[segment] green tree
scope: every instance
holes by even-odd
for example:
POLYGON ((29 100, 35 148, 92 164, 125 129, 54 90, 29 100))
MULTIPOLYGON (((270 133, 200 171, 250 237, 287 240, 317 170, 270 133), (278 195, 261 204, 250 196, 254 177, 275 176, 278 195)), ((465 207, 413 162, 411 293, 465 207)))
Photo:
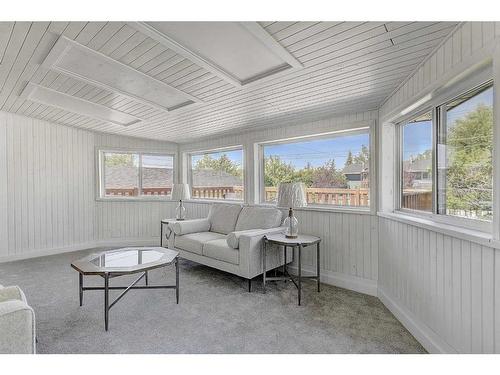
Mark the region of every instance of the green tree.
POLYGON ((352 165, 353 163, 353 157, 352 152, 353 151, 349 150, 348 155, 345 162, 345 166, 352 165))
POLYGON ((106 166, 134 166, 134 155, 130 154, 123 154, 111 153, 113 154, 109 154, 105 155, 105 160, 106 166))
POLYGON ((474 111, 470 112, 463 118, 457 119, 453 125, 448 129, 447 139, 449 167, 446 174, 447 185, 446 200, 447 207, 451 209, 476 210, 491 209, 492 193, 492 141, 493 111, 491 106, 479 105, 474 111))
POLYGON ((354 161, 356 164, 360 164, 364 165, 368 163, 369 159, 369 151, 367 146, 363 145, 362 146, 360 152, 354 157, 354 161))
POLYGON ((302 182, 308 187, 312 186, 314 179, 314 174, 316 169, 309 163, 307 163, 307 165, 303 168, 294 172, 294 176, 292 180, 302 182))
POLYGON ((209 169, 226 172, 227 173, 240 178, 242 177, 242 171, 241 166, 233 162, 226 154, 222 154, 219 158, 215 159, 210 155, 206 154, 196 162, 195 167, 196 170, 209 169))
POLYGON ((273 186, 277 186, 281 183, 291 182, 295 182, 296 173, 295 175, 295 169, 292 165, 285 162, 281 160, 279 156, 271 156, 264 159, 265 166, 265 174, 264 178, 265 186, 271 187, 273 186))
POLYGON ((334 159, 331 159, 322 166, 315 169, 313 179, 312 187, 321 188, 347 188, 347 180, 341 171, 337 171, 334 159))

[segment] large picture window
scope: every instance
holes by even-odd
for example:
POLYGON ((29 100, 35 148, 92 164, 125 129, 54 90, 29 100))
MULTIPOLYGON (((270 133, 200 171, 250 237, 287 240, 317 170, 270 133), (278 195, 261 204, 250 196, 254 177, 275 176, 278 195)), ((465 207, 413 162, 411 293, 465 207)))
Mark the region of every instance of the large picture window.
POLYGON ((415 116, 400 124, 400 154, 399 165, 401 169, 400 178, 400 208, 421 211, 445 217, 447 221, 459 224, 465 224, 464 219, 469 219, 467 223, 480 230, 487 230, 488 224, 492 219, 493 191, 492 158, 493 130, 493 84, 489 82, 474 87, 470 90, 463 90, 461 94, 435 105, 428 112, 415 116))
POLYGON ((266 144, 261 145, 262 149, 263 164, 262 179, 262 201, 268 203, 276 202, 278 187, 281 182, 303 182, 306 186, 306 197, 309 205, 319 205, 361 207, 368 207, 370 202, 369 191, 370 158, 369 153, 369 136, 368 129, 351 133, 341 133, 320 137, 266 144))
POLYGON ((166 197, 170 196, 173 182, 173 171, 174 155, 121 151, 106 151, 102 150, 99 152, 100 174, 100 194, 101 198, 166 197))
POLYGON ((236 149, 211 151, 190 154, 190 168, 189 175, 192 192, 191 197, 195 199, 232 200, 239 201, 244 200, 244 188, 243 179, 244 175, 243 166, 243 151, 241 147, 236 149))

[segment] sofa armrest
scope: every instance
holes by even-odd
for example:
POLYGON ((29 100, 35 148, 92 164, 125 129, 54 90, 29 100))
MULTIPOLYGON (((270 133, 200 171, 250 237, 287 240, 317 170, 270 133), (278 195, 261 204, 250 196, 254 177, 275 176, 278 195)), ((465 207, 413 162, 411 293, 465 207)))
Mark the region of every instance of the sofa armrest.
POLYGON ((260 236, 262 239, 264 235, 274 233, 278 233, 285 230, 282 226, 277 228, 263 229, 252 229, 240 231, 236 231, 229 233, 226 240, 228 245, 229 246, 234 249, 239 249, 240 238, 243 236, 253 237, 254 236, 260 236), (279 231, 275 232, 276 229, 279 229, 279 231))
POLYGON ((7 287, 1 287, 0 290, 0 302, 2 302, 10 300, 17 300, 22 301, 26 303, 26 298, 24 294, 21 289, 17 286, 9 286, 7 287))
POLYGON ((24 301, 18 300, 9 300, 0 303, 0 353, 19 354, 34 354, 36 351, 35 336, 35 316, 33 310, 24 301))
POLYGON ((171 228, 176 235, 183 235, 191 233, 202 232, 206 232, 210 230, 210 222, 207 217, 202 219, 195 219, 182 221, 178 221, 171 223, 171 228))
MULTIPOLYGON (((267 234, 283 233, 287 228, 282 227, 278 227, 258 231, 258 232, 240 235, 239 242, 240 268, 241 276, 249 278, 252 278, 262 273, 262 249, 263 237, 267 234)), ((266 262, 268 266, 266 268, 271 269, 277 267, 277 264, 281 262, 283 264, 278 253, 272 255, 269 251, 266 255, 266 262)))

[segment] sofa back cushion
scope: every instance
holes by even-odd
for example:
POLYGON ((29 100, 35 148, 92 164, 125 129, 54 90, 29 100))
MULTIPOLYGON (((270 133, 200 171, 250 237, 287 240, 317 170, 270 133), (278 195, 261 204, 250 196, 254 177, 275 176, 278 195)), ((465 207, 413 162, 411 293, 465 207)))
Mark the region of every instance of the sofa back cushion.
POLYGON ((231 204, 213 204, 210 209, 209 213, 208 218, 211 224, 210 231, 227 235, 235 230, 235 226, 242 207, 241 205, 231 204))
POLYGON ((281 226, 282 213, 280 209, 275 208, 271 208, 257 207, 248 206, 243 208, 239 216, 235 227, 235 231, 240 231, 254 229, 267 229, 281 226))

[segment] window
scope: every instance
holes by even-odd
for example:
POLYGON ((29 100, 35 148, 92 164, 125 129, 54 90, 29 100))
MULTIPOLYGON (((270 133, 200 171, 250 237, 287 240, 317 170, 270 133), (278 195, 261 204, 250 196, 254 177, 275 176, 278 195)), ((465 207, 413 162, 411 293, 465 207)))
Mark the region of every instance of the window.
POLYGON ((263 167, 261 197, 262 202, 272 203, 276 201, 279 184, 283 182, 303 182, 306 186, 306 193, 308 204, 313 205, 345 206, 356 207, 369 207, 369 138, 368 129, 361 131, 335 134, 313 138, 275 143, 261 144, 262 163, 263 167))
POLYGON ((244 199, 243 172, 243 151, 241 147, 236 149, 221 150, 190 154, 190 167, 189 175, 193 199, 205 199, 228 200, 241 201, 244 199))
POLYGON ((100 197, 144 197, 161 196, 165 197, 170 195, 173 182, 173 168, 174 156, 162 154, 121 151, 106 151, 102 150, 99 152, 100 168, 100 197))
POLYGON ((493 184, 492 167, 493 121, 493 85, 490 81, 449 99, 441 100, 428 111, 400 124, 400 190, 400 208, 420 211, 445 217, 448 222, 471 225, 481 231, 491 227, 487 225, 492 219, 493 184))
POLYGON ((401 181, 401 208, 432 212, 432 197, 433 191, 432 187, 433 183, 432 172, 432 112, 428 112, 413 118, 401 125, 401 181))
POLYGON ((439 127, 437 152, 438 168, 438 213, 466 218, 492 221, 492 152, 493 130, 493 87, 489 84, 462 95, 440 107, 441 122, 439 127))

